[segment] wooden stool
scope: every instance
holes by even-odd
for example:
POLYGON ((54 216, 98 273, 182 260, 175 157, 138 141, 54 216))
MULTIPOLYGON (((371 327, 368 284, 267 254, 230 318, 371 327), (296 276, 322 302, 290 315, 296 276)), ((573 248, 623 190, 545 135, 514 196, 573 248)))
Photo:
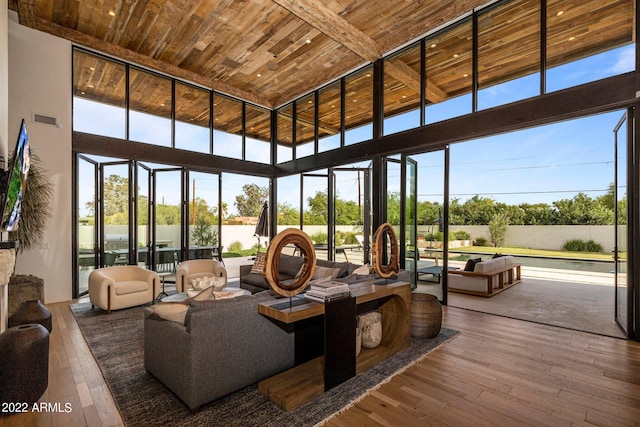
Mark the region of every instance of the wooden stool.
POLYGON ((411 335, 420 338, 432 338, 438 335, 442 324, 442 309, 437 297, 434 295, 423 293, 411 293, 411 335))

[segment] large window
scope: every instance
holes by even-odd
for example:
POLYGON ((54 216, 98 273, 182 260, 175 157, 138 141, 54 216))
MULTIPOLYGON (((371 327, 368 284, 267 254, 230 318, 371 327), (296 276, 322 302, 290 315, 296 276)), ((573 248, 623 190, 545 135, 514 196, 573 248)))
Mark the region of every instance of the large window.
POLYGON ((540 0, 515 0, 489 9, 478 16, 478 110, 484 109, 535 96, 540 94, 540 0))
POLYGON ((271 114, 270 110, 246 104, 246 119, 245 142, 246 150, 245 159, 248 160, 267 164, 271 163, 270 149, 271 135, 271 114))
POLYGON ((470 18, 427 38, 425 44, 426 79, 425 84, 426 89, 425 93, 426 101, 425 123, 429 124, 472 112, 473 67, 472 62, 472 23, 470 18))
POLYGON ((345 121, 345 145, 349 145, 373 139, 373 67, 369 66, 345 78, 345 103, 344 107, 345 121))
POLYGON ((176 82, 175 89, 176 106, 175 119, 175 147, 203 153, 211 153, 210 142, 210 121, 211 117, 210 100, 210 92, 206 90, 178 82, 176 82))
POLYGON ((222 95, 214 94, 214 121, 213 125, 214 131, 214 154, 222 156, 240 159, 242 158, 242 121, 243 113, 242 102, 222 95))
POLYGON ((547 92, 566 88, 635 70, 634 0, 586 0, 571 7, 566 7, 566 2, 559 0, 547 0, 547 92))
POLYGON ((318 95, 318 152, 321 152, 339 148, 341 144, 341 113, 342 109, 341 100, 341 82, 337 81, 319 90, 318 95))
POLYGON ((77 131, 118 138, 126 139, 126 109, 126 68, 125 64, 110 60, 78 50, 73 51, 73 130, 77 131), (97 116, 101 120, 96 120, 97 116))
POLYGON ((316 96, 312 93, 296 101, 296 158, 300 158, 313 155, 315 152, 315 104, 314 100, 316 96))
POLYGON ((171 114, 172 106, 172 84, 171 79, 131 67, 129 74, 129 139, 134 141, 169 147, 172 146, 171 114))
POLYGON ((278 110, 277 117, 277 162, 281 163, 293 160, 293 105, 290 104, 278 110))
POLYGON ((385 59, 384 64, 384 135, 390 134, 420 126, 420 100, 421 86, 420 82, 421 64, 420 45, 419 43, 399 53, 385 59))

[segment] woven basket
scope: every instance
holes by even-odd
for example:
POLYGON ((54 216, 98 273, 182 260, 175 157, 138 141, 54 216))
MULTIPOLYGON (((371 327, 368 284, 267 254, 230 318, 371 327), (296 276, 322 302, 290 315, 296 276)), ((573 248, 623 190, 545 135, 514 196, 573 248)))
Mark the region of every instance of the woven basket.
POLYGON ((415 337, 424 338, 432 338, 438 335, 442 324, 442 308, 436 296, 430 294, 420 293, 412 293, 411 312, 411 335, 415 337))

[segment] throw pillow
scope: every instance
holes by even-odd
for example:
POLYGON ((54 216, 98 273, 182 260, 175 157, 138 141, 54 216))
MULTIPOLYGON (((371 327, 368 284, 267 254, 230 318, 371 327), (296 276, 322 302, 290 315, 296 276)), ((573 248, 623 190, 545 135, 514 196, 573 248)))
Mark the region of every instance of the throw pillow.
POLYGON ((246 293, 242 290, 236 290, 234 291, 214 291, 213 294, 213 298, 217 300, 221 299, 234 298, 239 296, 246 295, 246 293))
POLYGON ((465 271, 473 272, 476 264, 480 262, 481 262, 481 258, 476 258, 474 259, 468 259, 465 265, 464 270, 465 271))
POLYGON ((190 298, 188 298, 188 300, 197 301, 203 301, 211 299, 213 299, 213 287, 209 287, 205 289, 200 291, 192 291, 188 290, 187 293, 190 298))
POLYGON ((382 324, 381 320, 382 316, 380 312, 375 311, 360 315, 359 322, 361 334, 361 345, 366 348, 375 348, 380 344, 382 336, 382 324))
POLYGON ((320 279, 331 279, 336 278, 340 271, 340 268, 332 268, 328 267, 316 266, 314 274, 311 280, 320 279))
POLYGON ((266 258, 266 252, 260 252, 256 254, 255 260, 250 272, 252 273, 259 274, 264 274, 264 269, 266 258))
POLYGON ((369 275, 370 273, 370 268, 368 264, 364 264, 366 265, 363 265, 354 270, 352 274, 355 275, 369 275))
POLYGON ((151 307, 158 316, 162 319, 179 323, 184 324, 187 311, 188 311, 189 306, 183 303, 179 302, 162 302, 156 304, 151 307))
POLYGON ((211 282, 213 287, 214 287, 214 292, 216 291, 220 291, 225 287, 226 283, 225 278, 216 276, 211 278, 211 282))

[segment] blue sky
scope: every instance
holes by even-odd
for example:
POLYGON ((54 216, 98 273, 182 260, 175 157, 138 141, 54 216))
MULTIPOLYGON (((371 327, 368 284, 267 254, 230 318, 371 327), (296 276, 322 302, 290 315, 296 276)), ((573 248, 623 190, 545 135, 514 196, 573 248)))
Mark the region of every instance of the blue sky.
MULTIPOLYGON (((613 180, 613 129, 624 111, 614 112, 451 145, 451 195, 463 201, 476 194, 510 204, 543 202, 548 203, 583 192, 595 197, 601 195, 613 180)), ((547 74, 547 92, 554 91, 633 70, 635 65, 635 45, 629 45, 549 70, 547 74)), ((74 97, 74 130, 96 133, 120 138, 124 138, 124 113, 122 109, 74 97)), ((535 74, 484 89, 479 93, 479 109, 488 108, 536 95, 539 76, 535 74)), ((443 152, 436 152, 413 156, 418 162, 419 200, 442 201, 443 152)), ((132 117, 131 139, 170 146, 170 129, 167 120, 136 112, 132 117)), ((470 96, 462 96, 428 107, 426 119, 430 123, 470 112, 470 96)), ((235 210, 233 204, 243 185, 250 183, 267 186, 268 180, 244 175, 224 174, 223 201, 227 203, 232 214, 235 210)), ((179 147, 201 152, 208 152, 208 132, 197 126, 183 124, 180 129, 179 147)), ((238 135, 214 134, 214 153, 237 157, 239 150, 238 135)), ((343 199, 357 200, 357 174, 346 174, 338 178, 338 193, 343 199)), ((387 134, 414 127, 417 121, 415 111, 406 115, 385 120, 385 130, 387 134)), ((288 191, 279 188, 279 200, 298 206, 299 177, 285 181, 296 187, 288 191)), ((252 159, 268 159, 268 145, 252 144, 252 159)), ((167 186, 159 186, 169 190, 163 195, 167 203, 177 203, 177 194, 167 186)), ((326 188, 317 181, 304 190, 306 195, 326 188)), ((370 132, 369 127, 365 126, 357 132, 370 132)), ((397 191, 391 178, 390 191, 397 191)), ((211 184, 202 182, 203 188, 211 184)))

